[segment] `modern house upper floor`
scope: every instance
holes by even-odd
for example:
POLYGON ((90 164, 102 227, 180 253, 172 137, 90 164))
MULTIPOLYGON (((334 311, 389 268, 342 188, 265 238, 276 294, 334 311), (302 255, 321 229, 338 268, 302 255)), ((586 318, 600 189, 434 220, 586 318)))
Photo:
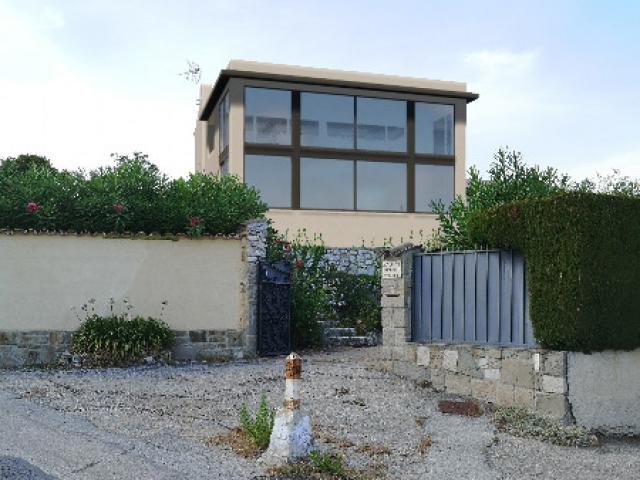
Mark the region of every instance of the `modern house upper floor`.
POLYGON ((420 231, 427 237, 438 224, 432 212, 432 201, 448 203, 457 195, 465 195, 465 136, 467 104, 478 98, 477 94, 468 92, 464 83, 233 60, 220 74, 214 85, 202 85, 200 106, 195 133, 195 167, 197 171, 229 173, 258 188, 270 208, 268 215, 280 231, 288 230, 291 235, 304 228, 310 234, 321 234, 328 246, 382 245, 390 236, 394 242, 405 241, 420 231))

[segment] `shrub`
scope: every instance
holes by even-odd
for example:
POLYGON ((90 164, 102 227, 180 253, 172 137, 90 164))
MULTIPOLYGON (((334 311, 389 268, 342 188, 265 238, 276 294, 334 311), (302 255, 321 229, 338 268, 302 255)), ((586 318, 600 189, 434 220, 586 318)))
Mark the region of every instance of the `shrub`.
POLYGON ((101 316, 93 314, 83 321, 79 329, 72 334, 71 348, 72 352, 87 357, 92 365, 105 366, 124 366, 140 362, 144 358, 150 356, 156 357, 171 348, 175 339, 175 335, 163 321, 151 318, 144 318, 137 316, 130 319, 128 314, 112 314, 108 316, 101 316))
POLYGON ((535 199, 518 202, 475 214, 469 221, 469 231, 475 242, 492 247, 517 249, 525 253, 531 318, 535 337, 543 348, 577 351, 600 351, 606 349, 632 349, 640 347, 640 298, 636 291, 640 282, 640 199, 613 195, 573 192, 546 199, 535 199))
POLYGON ((254 419, 249 413, 246 404, 242 404, 239 415, 241 427, 244 433, 251 438, 259 449, 264 450, 268 448, 275 418, 275 409, 269 409, 264 395, 263 395, 254 419))
POLYGON ((235 177, 195 173, 186 178, 171 180, 163 174, 141 152, 128 156, 112 155, 116 165, 93 170, 87 174, 82 171, 57 171, 43 157, 6 159, 0 163, 0 227, 19 229, 54 230, 85 232, 131 232, 179 234, 186 233, 196 236, 203 234, 235 234, 243 222, 253 218, 263 217, 267 207, 254 188, 244 184, 235 177))
POLYGON ((329 280, 334 302, 330 317, 338 320, 342 326, 355 328, 359 336, 382 331, 380 296, 381 287, 379 269, 374 269, 374 275, 354 274, 331 267, 329 271, 329 280))
POLYGON ((560 422, 540 417, 529 412, 525 409, 521 407, 505 407, 497 410, 494 414, 494 421, 499 429, 512 435, 520 437, 531 437, 558 445, 564 446, 593 447, 598 445, 597 437, 589 432, 586 428, 574 425, 565 425, 560 422))

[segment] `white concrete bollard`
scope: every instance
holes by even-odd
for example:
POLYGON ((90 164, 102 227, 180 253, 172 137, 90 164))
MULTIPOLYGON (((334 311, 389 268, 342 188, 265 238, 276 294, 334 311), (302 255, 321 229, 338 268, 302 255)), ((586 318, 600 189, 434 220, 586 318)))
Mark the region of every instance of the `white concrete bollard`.
POLYGON ((268 449, 262 457, 265 462, 275 464, 294 461, 308 456, 313 447, 310 417, 301 413, 300 406, 300 388, 302 364, 302 357, 292 352, 285 360, 285 392, 283 404, 277 411, 268 449))

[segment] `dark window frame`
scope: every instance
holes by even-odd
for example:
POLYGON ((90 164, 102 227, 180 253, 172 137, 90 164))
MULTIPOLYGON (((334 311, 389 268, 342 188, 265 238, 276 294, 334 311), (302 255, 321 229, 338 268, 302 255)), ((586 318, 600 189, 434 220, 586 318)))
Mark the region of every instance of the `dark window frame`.
POLYGON ((356 95, 345 93, 314 91, 297 88, 285 88, 280 86, 246 85, 243 88, 243 114, 242 121, 244 127, 244 116, 245 94, 247 88, 260 88, 274 90, 282 90, 291 92, 291 107, 292 111, 291 140, 290 145, 255 143, 247 143, 243 131, 243 172, 246 165, 244 156, 249 155, 291 156, 291 207, 274 207, 275 209, 317 211, 331 211, 416 214, 421 215, 433 215, 432 211, 415 211, 415 164, 432 165, 447 165, 452 167, 454 183, 452 189, 455 198, 456 192, 455 187, 456 163, 455 132, 456 104, 451 102, 401 99, 382 96, 356 95), (331 95, 352 96, 354 100, 354 144, 353 149, 307 146, 301 146, 300 109, 301 93, 315 93, 331 95), (321 158, 353 161, 354 175, 354 209, 300 208, 300 169, 302 157, 321 158), (402 101, 406 102, 407 126, 407 152, 398 152, 361 149, 357 148, 357 97, 402 101), (389 210, 366 210, 357 208, 357 179, 356 164, 357 160, 407 164, 407 189, 407 209, 403 211, 389 210), (416 153, 415 148, 415 103, 433 103, 453 106, 454 112, 454 136, 453 155, 416 153))

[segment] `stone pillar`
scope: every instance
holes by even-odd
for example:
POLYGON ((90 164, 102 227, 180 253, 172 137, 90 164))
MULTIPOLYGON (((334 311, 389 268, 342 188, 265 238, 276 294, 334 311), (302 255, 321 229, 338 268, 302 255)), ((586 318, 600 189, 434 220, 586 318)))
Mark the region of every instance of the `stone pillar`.
POLYGON ((301 413, 300 388, 301 379, 302 359, 299 355, 292 353, 285 359, 285 392, 283 404, 278 410, 276 415, 268 449, 261 459, 268 464, 275 464, 295 461, 308 456, 313 447, 313 442, 310 417, 301 413))
POLYGON ((244 353, 251 355, 255 355, 257 351, 257 313, 258 291, 258 263, 266 258, 267 235, 268 225, 265 219, 246 221, 242 235, 243 245, 242 252, 245 269, 244 279, 241 285, 241 291, 243 306, 243 316, 241 320, 241 324, 243 331, 243 337, 244 353))
POLYGON ((381 284, 382 292, 381 304, 382 308, 382 317, 383 339, 382 358, 385 366, 394 370, 398 370, 415 367, 416 346, 411 343, 412 272, 414 254, 419 252, 420 248, 410 244, 404 244, 386 252, 383 258, 383 263, 381 284), (400 268, 398 273, 398 263, 400 268))

